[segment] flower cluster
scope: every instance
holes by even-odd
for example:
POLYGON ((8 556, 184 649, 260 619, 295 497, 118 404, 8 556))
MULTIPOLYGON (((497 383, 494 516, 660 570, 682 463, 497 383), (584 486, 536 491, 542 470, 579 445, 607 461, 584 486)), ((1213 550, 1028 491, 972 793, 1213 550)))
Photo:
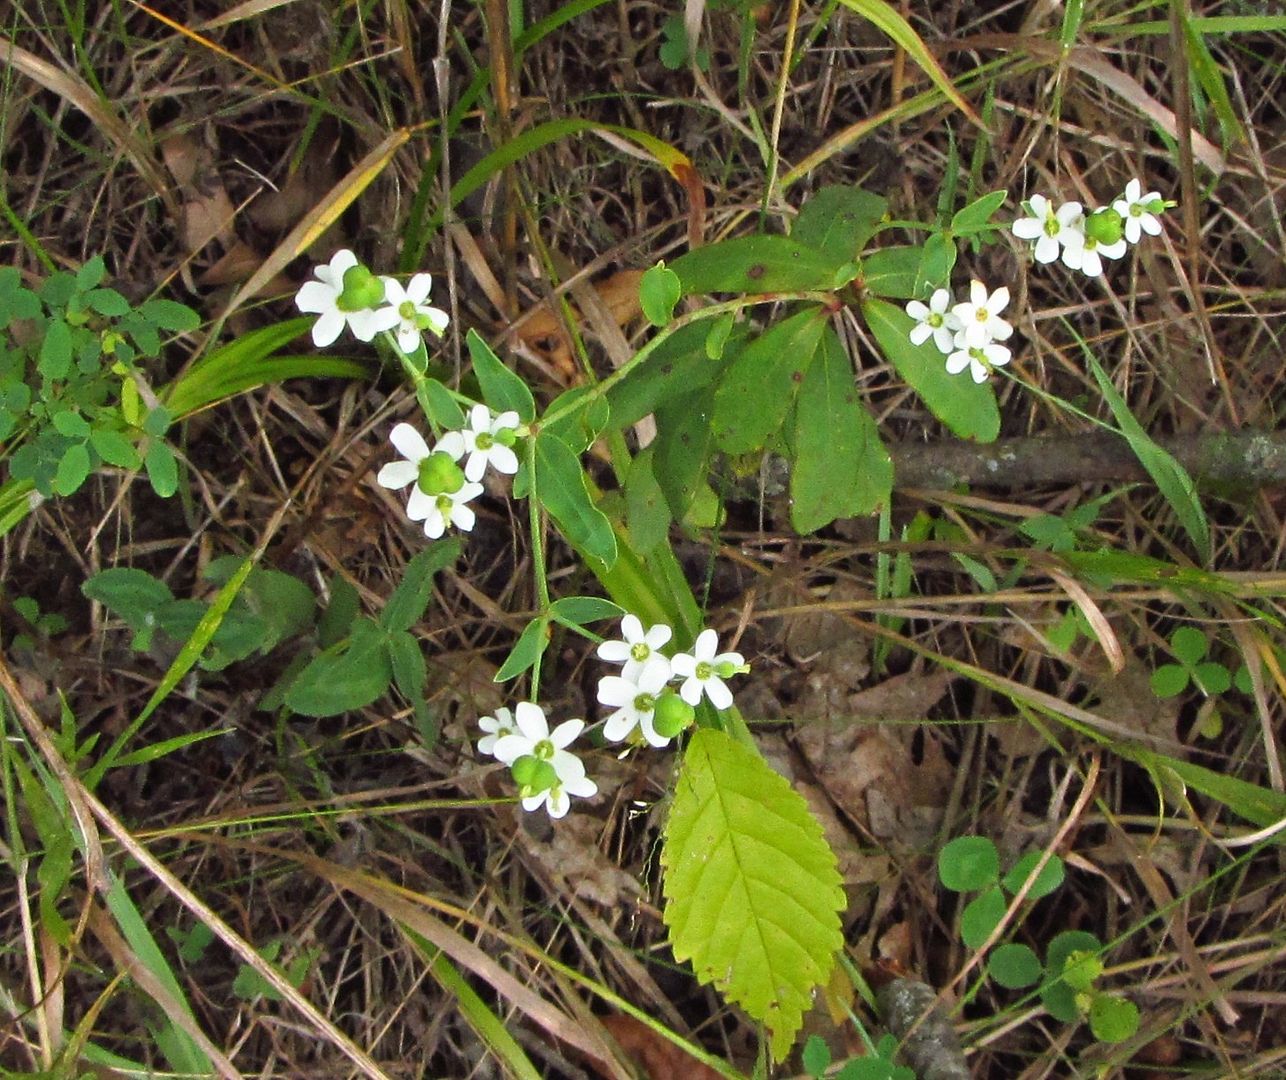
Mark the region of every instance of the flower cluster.
POLYGON ((916 322, 909 335, 913 344, 920 345, 931 338, 939 351, 945 355, 947 371, 954 376, 968 368, 975 383, 983 383, 993 368, 1009 364, 1011 357, 1010 349, 1001 343, 1010 338, 1014 327, 1000 315, 1009 302, 1009 290, 1003 286, 991 292, 977 279, 971 282, 969 300, 955 303, 946 288, 937 289, 926 304, 916 299, 908 303, 905 310, 916 322))
MULTIPOLYGON (((693 722, 696 707, 705 695, 718 710, 730 707, 734 700, 725 680, 750 669, 740 653, 719 653, 716 631, 707 628, 698 635, 691 652, 668 656, 660 651, 673 638, 672 628, 661 623, 645 630, 637 616, 626 614, 621 623, 622 639, 601 642, 596 655, 610 663, 621 665, 620 674, 601 677, 596 699, 613 710, 604 718, 603 737, 612 743, 631 738, 661 749, 693 722), (679 682, 677 691, 669 684, 679 682)), ((579 758, 567 748, 585 727, 583 720, 567 720, 550 732, 542 709, 530 702, 521 702, 511 711, 503 708, 478 721, 484 735, 477 745, 479 753, 492 756, 510 768, 519 789, 524 810, 531 811, 545 805, 550 818, 560 818, 570 810, 570 796, 590 797, 598 791, 579 758)))
POLYGON ((1105 259, 1118 259, 1125 254, 1129 245, 1138 243, 1143 234, 1154 236, 1161 234, 1159 216, 1170 204, 1155 191, 1144 194, 1139 179, 1130 179, 1122 195, 1107 206, 1086 213, 1080 201, 1067 201, 1057 207, 1044 195, 1034 194, 1022 205, 1026 215, 1013 222, 1012 231, 1020 240, 1033 241, 1033 253, 1037 263, 1048 264, 1058 260, 1070 269, 1078 270, 1091 277, 1101 276, 1105 259))
POLYGON ((382 332, 390 332, 402 353, 410 355, 420 347, 425 329, 440 337, 449 323, 447 313, 427 304, 432 284, 431 274, 415 274, 404 287, 396 278, 375 275, 359 262, 352 250, 340 249, 327 265, 314 267, 314 279, 303 284, 296 296, 296 305, 302 312, 319 316, 312 329, 312 340, 317 347, 324 347, 336 342, 346 326, 360 342, 369 342, 382 332))
POLYGON ((470 532, 477 517, 468 504, 483 492, 482 479, 488 466, 503 474, 512 475, 518 471, 518 458, 512 446, 524 432, 516 412, 508 411, 495 416, 483 403, 471 407, 466 428, 447 432, 432 449, 418 431, 408 423, 396 424, 389 438, 403 459, 383 465, 376 478, 379 485, 396 491, 412 484, 406 512, 412 521, 423 521, 426 536, 433 540, 441 537, 449 525, 470 532))

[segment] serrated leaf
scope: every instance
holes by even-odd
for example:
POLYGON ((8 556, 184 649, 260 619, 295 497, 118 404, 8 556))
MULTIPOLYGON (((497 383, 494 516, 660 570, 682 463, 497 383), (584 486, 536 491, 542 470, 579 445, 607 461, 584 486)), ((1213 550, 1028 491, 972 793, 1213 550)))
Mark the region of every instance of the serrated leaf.
POLYGON ((708 245, 689 252, 673 262, 669 268, 680 278, 683 295, 704 294, 720 292, 757 294, 786 291, 830 290, 837 272, 845 261, 784 236, 763 235, 737 238, 708 245))
POLYGON ((436 573, 455 562, 463 545, 458 537, 451 537, 433 543, 415 556, 406 566, 401 581, 390 597, 379 618, 380 625, 389 632, 409 630, 423 615, 432 593, 436 573))
POLYGON ((883 353, 905 381, 913 388, 936 417, 958 436, 985 442, 993 442, 999 433, 1000 417, 993 390, 988 383, 976 384, 965 374, 954 376, 946 371, 945 358, 930 339, 918 346, 912 344, 908 336, 914 322, 903 310, 883 300, 869 299, 862 304, 863 314, 883 353))
POLYGON ((839 915, 845 902, 834 855, 802 797, 753 750, 720 731, 708 728, 695 731, 686 750, 666 826, 662 856, 666 902, 664 915, 676 959, 692 962, 696 975, 770 1029, 772 1057, 780 1061, 787 1055, 816 987, 825 983, 842 942, 839 915))
POLYGON ((656 327, 665 327, 672 321, 675 306, 681 296, 682 288, 679 276, 662 262, 645 271, 640 282, 640 306, 646 318, 656 327))
POLYGON ((762 449, 780 430, 813 360, 826 320, 822 308, 810 307, 774 325, 740 351, 732 360, 714 396, 713 435, 720 448, 729 453, 745 453, 762 449))
POLYGON ((1008 989, 1019 989, 1035 985, 1039 980, 1043 969, 1038 956, 1027 946, 1020 943, 1008 943, 999 946, 993 951, 988 959, 988 973, 995 982, 1008 989))
POLYGON ((861 189, 844 185, 833 185, 820 188, 802 207, 791 230, 790 238, 843 263, 855 259, 878 228, 887 211, 887 199, 861 189))
POLYGON ((484 401, 497 413, 516 411, 524 422, 531 422, 535 416, 535 404, 530 390, 522 379, 505 365, 475 330, 471 329, 466 336, 466 343, 472 360, 474 373, 482 390, 484 401))
POLYGON ((537 436, 535 447, 536 477, 534 482, 535 492, 541 503, 559 525, 567 540, 584 554, 597 559, 609 568, 615 561, 617 552, 616 539, 610 522, 590 497, 580 462, 572 450, 555 435, 543 431, 537 436))
POLYGON ((812 533, 840 517, 853 517, 868 514, 888 503, 893 481, 892 461, 880 438, 875 423, 860 401, 852 365, 834 328, 825 327, 812 364, 800 387, 795 416, 795 458, 791 472, 791 523, 800 534, 812 533))

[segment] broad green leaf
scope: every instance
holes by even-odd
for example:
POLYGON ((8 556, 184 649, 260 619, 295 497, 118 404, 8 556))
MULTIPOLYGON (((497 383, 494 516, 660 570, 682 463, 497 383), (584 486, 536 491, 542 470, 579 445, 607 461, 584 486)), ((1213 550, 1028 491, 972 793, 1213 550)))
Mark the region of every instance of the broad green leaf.
POLYGON ((536 496, 558 524, 569 542, 584 554, 597 559, 609 568, 616 558, 617 546, 611 523, 591 499, 580 462, 570 448, 555 435, 542 431, 535 440, 535 475, 533 486, 536 496))
MULTIPOLYGON (((1053 893, 1062 883, 1065 875, 1065 867, 1062 859, 1052 854, 1027 893, 1027 899, 1032 902, 1053 893)), ((1012 894, 1016 894, 1023 885, 1043 854, 1039 851, 1032 851, 1021 857, 1004 877, 1002 881, 1003 887, 1012 894)))
POLYGON ((627 612, 618 604, 605 598, 590 596, 573 596, 559 599, 552 603, 549 610, 552 617, 565 625, 580 627, 592 622, 622 617, 627 612))
POLYGON ((1192 478, 1180 463, 1167 451, 1154 442, 1139 423, 1089 348, 1081 341, 1083 354, 1100 389, 1111 410, 1123 436, 1174 511, 1180 523, 1191 539, 1202 563, 1209 562, 1211 552, 1209 526, 1192 478))
POLYGON ((39 372, 45 379, 56 380, 65 378, 70 370, 73 359, 72 333, 67 323, 62 318, 52 318, 47 325, 39 352, 38 365, 39 372))
POLYGON ((442 428, 449 430, 459 430, 465 426, 466 419, 460 406, 443 384, 436 379, 426 378, 417 384, 417 398, 431 420, 442 428))
POLYGON ((285 696, 286 705, 297 714, 318 717, 335 715, 367 706, 388 690, 393 674, 386 646, 387 638, 383 630, 369 619, 361 618, 355 622, 346 648, 331 650, 313 659, 295 679, 285 696))
MULTIPOLYGON (((711 419, 713 400, 709 392, 696 392, 685 402, 668 406, 657 413, 658 436, 653 444, 652 471, 667 500, 671 513, 676 520, 683 520, 694 501, 705 477, 713 439, 711 419)), ((664 550, 662 545, 655 550, 664 550)))
POLYGON ((163 441, 154 441, 149 445, 144 458, 144 462, 150 483, 158 496, 165 498, 172 496, 177 490, 178 486, 177 462, 171 449, 163 441))
POLYGON ((675 307, 681 296, 682 288, 679 276, 662 262, 645 271, 640 282, 640 306, 646 318, 656 327, 665 327, 672 321, 675 307))
POLYGON ((672 518, 669 505, 653 470, 654 446, 649 446, 635 456, 630 465, 625 484, 626 518, 632 543, 639 552, 649 552, 667 537, 672 518))
POLYGON ((1000 190, 982 196, 961 209, 953 216, 950 227, 951 231, 958 236, 966 236, 988 229, 991 218, 1008 197, 1008 191, 1000 190))
POLYGON ((92 290, 102 282, 106 273, 105 261, 101 255, 96 255, 84 263, 75 273, 75 284, 78 289, 84 291, 92 290))
POLYGON ((1100 951, 1101 946, 1096 937, 1086 931, 1064 931, 1055 936, 1047 948, 1045 966, 1047 980, 1040 989, 1040 996, 1045 1007, 1054 1018, 1064 1023, 1076 1023, 1080 1018, 1080 1011, 1076 1003, 1074 990, 1062 977, 1068 958, 1079 953, 1100 951))
POLYGON ((82 593, 89 599, 100 603, 129 626, 135 632, 132 647, 137 650, 149 649, 160 608, 174 599, 171 590, 162 582, 139 568, 118 567, 104 570, 85 581, 81 587, 82 593))
POLYGON ((1205 657, 1208 650, 1209 644, 1205 634, 1193 626, 1181 626, 1175 630, 1171 637, 1171 649, 1176 658, 1186 665, 1194 665, 1205 657))
POLYGON ((528 623, 493 679, 497 683, 508 681, 535 665, 546 650, 550 642, 550 631, 548 618, 538 617, 528 623))
POLYGON ((123 468, 137 468, 141 463, 141 459, 132 441, 119 432, 104 428, 94 428, 90 433, 90 441, 94 449, 106 463, 123 468))
POLYGON ((1205 694, 1215 696, 1225 693, 1232 687, 1232 675, 1226 667, 1217 662, 1210 661, 1202 663, 1196 665, 1193 672, 1196 683, 1205 694))
POLYGON ((922 248, 914 246, 894 246, 876 250, 861 260, 861 281, 866 290, 874 296, 906 300, 917 298, 921 294, 920 269, 924 255, 922 248))
MULTIPOLYGON (((227 612, 209 639, 208 645, 199 658, 200 665, 204 670, 218 671, 239 660, 245 659, 264 645, 269 629, 262 619, 243 608, 233 608, 227 612)), ((179 599, 162 606, 157 615, 158 628, 173 640, 184 643, 189 642, 199 631, 210 610, 209 605, 197 599, 179 599)))
POLYGON ((887 199, 859 188, 843 185, 824 186, 810 197, 798 214, 790 232, 791 239, 837 260, 842 264, 857 258, 869 239, 874 235, 887 212, 887 199))
MULTIPOLYGON (((238 600, 239 604, 263 621, 265 631, 262 649, 265 653, 282 641, 313 627, 317 604, 313 590, 293 575, 256 565, 249 574, 238 600)), ((208 565, 203 577, 222 586, 240 569, 243 560, 234 554, 217 558, 208 565)))
POLYGON ((1105 993, 1098 993, 1093 996, 1089 1012, 1090 1027, 1094 1036, 1102 1042, 1112 1044, 1122 1042, 1132 1037, 1139 1030, 1140 1016, 1138 1007, 1128 999, 1105 993))
POLYGON ((83 298, 85 304, 94 311, 104 316, 111 317, 117 317, 125 314, 130 308, 128 301, 116 290, 108 288, 96 288, 87 292, 83 298))
POLYGON ((924 244, 916 273, 915 296, 921 297, 938 288, 945 287, 949 288, 951 275, 958 253, 957 244, 948 234, 939 232, 931 235, 924 244))
POLYGON ((773 1058, 784 1060, 817 988, 826 983, 842 941, 839 916, 845 902, 835 858, 802 797, 753 750, 720 731, 703 727, 693 734, 685 753, 667 823, 661 857, 664 868, 665 917, 676 959, 692 962, 696 976, 769 1028, 773 1058))
POLYGON ((759 293, 831 290, 837 273, 846 261, 782 236, 762 235, 731 239, 695 249, 675 260, 669 268, 680 277, 684 295, 718 293, 759 293))
POLYGON ((859 15, 868 19, 921 68, 939 90, 971 120, 981 126, 981 122, 966 100, 961 95, 927 46, 898 11, 884 0, 839 0, 842 4, 859 15))
POLYGON ((791 522, 797 533, 813 533, 837 518, 867 515, 888 502, 893 482, 891 458, 879 438, 877 426, 861 403, 851 362, 833 328, 826 325, 814 359, 800 387, 795 415, 794 460, 791 472, 791 522))
POLYGON ((1035 985, 1040 979, 1043 970, 1039 958, 1028 946, 1020 943, 1007 943, 999 946, 990 954, 987 965, 988 973, 995 982, 1008 989, 1020 989, 1035 985))
POLYGON ((425 660, 419 641, 408 631, 401 630, 389 634, 386 645, 394 683, 402 695, 413 704, 422 704, 427 678, 425 660))
MULTIPOLYGON (((541 430, 544 435, 555 435, 576 454, 581 454, 598 439, 612 418, 612 410, 606 397, 597 395, 593 399, 554 421, 543 423, 541 430)), ((593 392, 595 387, 584 385, 565 390, 551 404, 544 415, 551 416, 593 392)))
POLYGON ((725 368, 726 364, 707 355, 705 346, 712 329, 706 322, 697 322, 681 328, 664 341, 621 381, 610 388, 606 396, 610 405, 612 425, 617 428, 628 427, 673 400, 689 398, 694 391, 705 387, 717 378, 725 368))
POLYGON ((522 379, 505 365, 476 331, 471 328, 466 337, 466 342, 473 364, 473 370, 481 388, 485 402, 496 412, 516 411, 523 422, 531 422, 535 417, 535 404, 530 390, 522 379))
POLYGON ((338 572, 331 579, 329 585, 329 601, 318 623, 318 641, 323 649, 329 649, 348 636, 359 611, 360 601, 356 588, 338 572))
POLYGON ((970 892, 986 888, 999 879, 999 856, 995 845, 989 838, 978 836, 962 836, 949 841, 938 854, 938 877, 946 888, 955 892, 970 892))
POLYGON ((163 330, 175 332, 186 332, 197 328, 200 324, 200 318, 193 309, 184 304, 163 298, 156 298, 144 302, 138 310, 144 319, 163 330))
POLYGON ((1186 689, 1190 681, 1190 673, 1184 666, 1177 664, 1165 664, 1154 670, 1149 679, 1150 688, 1155 696, 1164 700, 1178 695, 1186 689))
POLYGON ((862 304, 863 314, 883 353, 905 381, 916 391, 933 414, 958 436, 985 442, 993 442, 999 433, 1000 417, 993 390, 988 383, 975 384, 966 372, 954 377, 945 370, 945 358, 930 339, 919 346, 913 345, 908 336, 914 321, 901 309, 883 300, 869 299, 862 304))
POLYGON ((92 466, 87 445, 81 442, 72 444, 66 448, 53 479, 53 490, 57 495, 68 496, 76 492, 89 476, 92 466))
POLYGON ((415 556, 404 569, 401 581, 387 602, 379 618, 379 624, 389 632, 409 630, 423 615, 432 593, 436 573, 455 562, 463 545, 457 536, 433 542, 415 556))
POLYGON ((967 904, 961 914, 961 940, 968 947, 975 950, 981 947, 995 930, 1003 917, 1006 905, 1003 893, 998 886, 993 886, 980 894, 967 904))
POLYGON ((812 362, 822 333, 827 324, 824 309, 810 307, 774 325, 746 346, 731 362, 715 392, 712 430, 717 446, 729 453, 744 453, 762 449, 780 430, 812 362))

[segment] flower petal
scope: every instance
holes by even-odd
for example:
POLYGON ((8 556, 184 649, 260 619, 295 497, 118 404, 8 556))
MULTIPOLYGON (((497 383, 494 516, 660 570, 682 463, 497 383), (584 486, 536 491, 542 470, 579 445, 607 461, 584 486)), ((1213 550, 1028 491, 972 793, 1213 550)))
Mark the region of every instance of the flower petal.
POLYGON ((380 486, 394 490, 400 489, 415 481, 418 477, 418 466, 413 462, 406 460, 400 460, 386 464, 382 467, 377 475, 377 482, 380 486))
POLYGON ((316 314, 336 310, 337 295, 335 290, 329 286, 319 281, 308 281, 301 286, 295 297, 296 305, 302 313, 316 314))
POLYGON ((311 334, 314 345, 320 348, 326 347, 334 343, 342 332, 345 325, 344 315, 336 309, 324 311, 313 327, 311 334))
POLYGON ((556 748, 563 749, 576 739, 585 726, 584 719, 570 719, 558 725, 549 735, 550 740, 556 748))
POLYGON ((598 683, 596 694, 596 699, 599 703, 616 707, 620 707, 632 703, 639 693, 639 689, 636 684, 619 676, 610 675, 601 677, 598 683))
POLYGON ((717 677, 713 677, 704 684, 705 692, 714 706, 720 710, 729 708, 733 702, 733 695, 724 682, 717 677))
POLYGON ((534 742, 548 738, 549 730, 543 710, 537 705, 531 702, 520 702, 515 707, 515 722, 519 730, 534 742))

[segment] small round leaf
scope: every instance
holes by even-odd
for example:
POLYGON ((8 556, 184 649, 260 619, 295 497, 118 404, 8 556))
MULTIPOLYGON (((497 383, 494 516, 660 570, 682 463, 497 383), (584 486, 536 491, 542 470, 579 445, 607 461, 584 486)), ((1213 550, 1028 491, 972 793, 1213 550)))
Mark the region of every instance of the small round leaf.
POLYGON ((1016 943, 1011 943, 998 946, 992 953, 988 962, 988 971, 993 980, 1003 987, 1010 989, 1019 989, 1031 986, 1038 982, 1043 970, 1039 958, 1028 946, 1016 943))
POLYGON ((957 837, 944 846, 938 857, 939 877, 945 887, 954 892, 966 892, 982 889, 995 882, 999 875, 999 857, 994 843, 989 838, 974 836, 957 837))
POLYGON ((1101 993, 1095 995, 1090 1007, 1089 1016, 1091 1030, 1095 1037, 1104 1043, 1119 1043, 1133 1036, 1139 1028, 1140 1016, 1137 1006, 1130 1000, 1110 994, 1101 993))
POLYGON ((1204 634, 1194 627, 1184 626, 1175 630, 1170 639, 1172 651, 1176 658, 1189 665, 1194 665, 1204 657, 1208 649, 1208 642, 1204 634))
POLYGON ((1173 697, 1181 693, 1187 688, 1189 680, 1189 673, 1187 669, 1177 664, 1165 664, 1155 670, 1150 677, 1150 684, 1153 694, 1161 699, 1173 697))
POLYGON ((1226 692, 1232 687, 1232 677, 1227 668, 1220 663, 1209 661, 1197 665, 1195 669, 1196 682, 1207 695, 1215 696, 1226 692))
MULTIPOLYGON (((1055 891, 1063 882, 1065 875, 1064 862, 1057 856, 1052 854, 1027 893, 1027 899, 1036 900, 1046 896, 1055 891)), ((1016 894, 1022 886, 1041 857, 1043 853, 1039 851, 1032 851, 1021 857, 1004 877, 1002 884, 1009 893, 1016 894)))
POLYGON ((970 948, 979 949, 999 924, 1004 915, 1006 906, 1003 894, 999 888, 994 886, 975 898, 965 907, 961 917, 961 940, 970 948))

